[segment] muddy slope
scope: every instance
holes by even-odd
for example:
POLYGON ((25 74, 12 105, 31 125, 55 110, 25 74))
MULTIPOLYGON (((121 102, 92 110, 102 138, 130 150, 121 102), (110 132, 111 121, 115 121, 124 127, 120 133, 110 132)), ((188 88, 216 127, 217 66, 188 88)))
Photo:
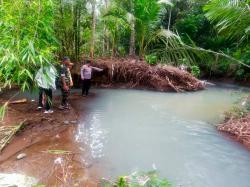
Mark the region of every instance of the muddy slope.
MULTIPOLYGON (((37 102, 28 101, 24 103, 9 105, 4 121, 0 125, 1 126, 12 126, 24 121, 25 125, 11 140, 9 144, 3 150, 0 154, 0 173, 20 173, 37 178, 39 183, 48 186, 72 186, 76 185, 81 186, 88 184, 88 186, 96 186, 97 175, 88 173, 88 177, 86 177, 86 170, 89 166, 88 163, 83 162, 82 157, 85 153, 86 150, 80 150, 78 144, 74 138, 74 133, 76 129, 78 117, 77 113, 73 108, 70 110, 62 111, 57 108, 60 102, 59 98, 55 98, 54 103, 54 114, 45 114, 41 111, 36 111, 37 102), (25 153, 27 156, 20 160, 16 158, 20 153, 25 153)), ((81 98, 73 95, 70 101, 80 99, 81 98)))

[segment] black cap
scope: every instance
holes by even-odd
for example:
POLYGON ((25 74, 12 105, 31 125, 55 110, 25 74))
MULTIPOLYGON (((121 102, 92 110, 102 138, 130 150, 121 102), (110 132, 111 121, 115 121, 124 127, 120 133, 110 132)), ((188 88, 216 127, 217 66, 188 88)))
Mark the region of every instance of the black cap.
POLYGON ((70 60, 70 58, 66 56, 62 58, 64 59, 62 61, 64 62, 70 60))
POLYGON ((86 60, 85 62, 86 64, 90 64, 91 62, 91 60, 86 60))

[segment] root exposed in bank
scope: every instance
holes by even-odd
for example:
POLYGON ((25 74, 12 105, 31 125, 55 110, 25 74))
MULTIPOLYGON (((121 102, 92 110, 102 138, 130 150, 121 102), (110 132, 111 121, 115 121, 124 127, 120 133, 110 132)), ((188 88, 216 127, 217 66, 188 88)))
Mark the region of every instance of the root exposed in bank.
POLYGON ((237 140, 245 145, 249 148, 250 148, 250 115, 249 113, 246 117, 235 119, 231 119, 229 120, 225 123, 218 126, 218 130, 222 132, 228 133, 229 134, 236 138, 237 140))
MULTIPOLYGON (((122 87, 131 88, 138 88, 154 90, 161 91, 173 91, 177 92, 186 91, 194 91, 204 89, 204 84, 199 80, 186 71, 179 70, 179 69, 172 66, 163 65, 151 66, 143 61, 137 61, 134 59, 114 60, 106 59, 98 59, 93 65, 103 69, 104 69, 101 77, 93 80, 97 83, 107 87, 114 87, 117 85, 122 84, 122 87)), ((77 67, 76 70, 80 70, 80 67, 77 67)), ((77 72, 78 76, 78 80, 80 72, 77 72)))

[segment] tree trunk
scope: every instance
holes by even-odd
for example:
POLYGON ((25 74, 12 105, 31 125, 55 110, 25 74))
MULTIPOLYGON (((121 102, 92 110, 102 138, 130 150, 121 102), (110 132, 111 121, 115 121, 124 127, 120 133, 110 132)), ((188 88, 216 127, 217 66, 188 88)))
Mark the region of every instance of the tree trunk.
POLYGON ((142 30, 142 34, 141 38, 142 36, 140 43, 140 50, 139 55, 141 60, 144 60, 145 50, 144 41, 145 43, 145 28, 143 28, 142 30))
MULTIPOLYGON (((107 30, 106 23, 104 23, 104 29, 103 44, 103 55, 107 52, 109 51, 109 42, 107 30)), ((105 12, 107 12, 108 8, 108 0, 104 0, 105 12)))
POLYGON ((129 53, 130 56, 135 56, 135 37, 136 33, 135 28, 135 24, 134 9, 134 4, 132 0, 130 0, 131 14, 132 15, 131 26, 130 42, 129 53))
POLYGON ((135 37, 136 33, 135 28, 135 22, 134 17, 131 24, 131 29, 130 42, 129 55, 131 56, 135 56, 135 37))
POLYGON ((90 48, 90 58, 93 59, 94 57, 94 52, 95 48, 94 50, 95 44, 95 38, 96 22, 96 10, 95 12, 96 6, 96 0, 92 0, 91 5, 92 3, 92 32, 90 44, 91 45, 90 48))

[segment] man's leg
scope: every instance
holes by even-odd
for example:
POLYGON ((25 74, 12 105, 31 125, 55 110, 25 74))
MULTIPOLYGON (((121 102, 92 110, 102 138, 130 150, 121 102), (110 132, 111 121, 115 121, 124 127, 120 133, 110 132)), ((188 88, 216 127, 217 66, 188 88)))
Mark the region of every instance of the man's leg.
POLYGON ((87 83, 86 90, 86 95, 90 94, 89 93, 89 92, 91 85, 91 79, 87 80, 87 81, 86 85, 87 83))
POLYGON ((66 106, 67 94, 66 96, 65 91, 62 87, 61 91, 61 95, 62 97, 61 104, 62 106, 66 106))
POLYGON ((69 106, 68 98, 70 93, 70 90, 66 91, 65 92, 65 96, 66 102, 66 106, 69 106))
POLYGON ((85 80, 82 80, 82 95, 86 94, 85 93, 85 80))
POLYGON ((45 93, 47 98, 46 103, 46 109, 47 111, 51 109, 52 103, 52 89, 45 89, 45 93))
POLYGON ((39 87, 39 99, 38 108, 42 107, 41 108, 43 107, 43 102, 42 104, 43 98, 43 88, 39 87))

